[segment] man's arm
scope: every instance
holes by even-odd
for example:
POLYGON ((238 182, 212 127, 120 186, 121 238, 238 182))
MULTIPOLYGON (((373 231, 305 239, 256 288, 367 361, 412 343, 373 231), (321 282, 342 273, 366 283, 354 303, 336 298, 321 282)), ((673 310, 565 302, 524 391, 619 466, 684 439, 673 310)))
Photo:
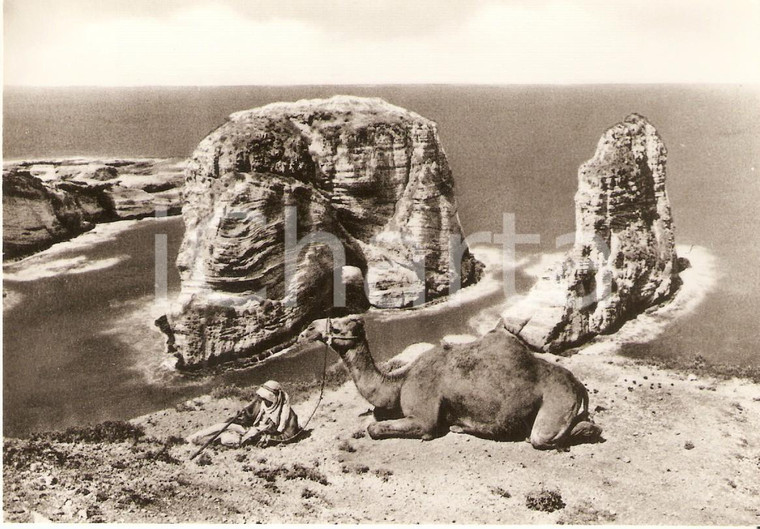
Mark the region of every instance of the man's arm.
POLYGON ((274 426, 271 430, 264 433, 257 444, 260 446, 265 446, 278 443, 289 440, 294 437, 299 433, 297 416, 291 409, 291 413, 289 417, 285 428, 283 432, 278 432, 274 426))

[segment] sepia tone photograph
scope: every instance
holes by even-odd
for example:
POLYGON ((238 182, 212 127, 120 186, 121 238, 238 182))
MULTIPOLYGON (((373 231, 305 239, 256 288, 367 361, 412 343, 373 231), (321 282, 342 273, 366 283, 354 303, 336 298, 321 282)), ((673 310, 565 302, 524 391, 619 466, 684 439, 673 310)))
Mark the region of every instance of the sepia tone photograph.
POLYGON ((760 88, 760 0, 568 0, 4 0, 2 111, 2 520, 7 523, 665 525, 760 525, 760 88))

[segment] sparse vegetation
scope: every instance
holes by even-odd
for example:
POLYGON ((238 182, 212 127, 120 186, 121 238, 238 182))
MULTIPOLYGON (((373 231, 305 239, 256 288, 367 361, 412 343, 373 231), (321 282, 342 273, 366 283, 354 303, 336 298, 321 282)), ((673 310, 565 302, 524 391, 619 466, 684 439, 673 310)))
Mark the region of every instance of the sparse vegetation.
POLYGON ((505 489, 499 486, 492 486, 489 490, 495 495, 505 498, 511 498, 512 494, 505 489))
POLYGON ((212 464, 212 460, 208 453, 203 452, 196 460, 196 464, 199 466, 207 466, 212 464))
POLYGON ((140 507, 144 507, 153 503, 156 501, 156 497, 152 495, 129 488, 124 488, 122 491, 123 496, 119 501, 122 503, 131 503, 140 507))
POLYGON ((354 439, 361 439, 366 437, 366 431, 363 429, 361 429, 356 431, 350 436, 354 439))
POLYGON ((190 402, 182 402, 175 405, 175 409, 176 411, 181 413, 183 412, 196 411, 197 408, 190 402))
POLYGON ((366 465, 361 464, 357 465, 342 465, 341 470, 343 474, 353 473, 358 475, 362 475, 367 473, 371 469, 366 465))
POLYGON ((142 459, 153 462, 162 462, 175 465, 180 464, 180 460, 171 455, 168 451, 169 447, 168 445, 163 445, 160 449, 151 451, 147 451, 143 453, 140 457, 142 459))
POLYGON ((12 467, 18 469, 28 468, 33 463, 46 463, 54 465, 63 465, 68 459, 66 454, 52 446, 49 442, 32 440, 28 441, 23 440, 15 441, 6 440, 3 444, 3 464, 7 467, 12 467))
POLYGON ((324 485, 330 485, 325 475, 315 469, 297 463, 289 467, 282 465, 271 468, 259 469, 254 472, 254 475, 271 483, 275 482, 277 478, 281 477, 286 480, 305 479, 324 485))
POLYGON ((564 508, 566 504, 564 502, 559 491, 551 489, 546 489, 542 487, 541 489, 533 491, 527 494, 526 499, 526 506, 530 509, 545 512, 552 512, 564 508))
POLYGON ((75 427, 70 427, 63 431, 58 431, 38 433, 34 434, 31 439, 37 441, 43 440, 46 441, 64 443, 74 443, 78 442, 91 443, 115 443, 129 441, 136 441, 145 435, 144 429, 140 426, 136 426, 128 422, 122 421, 107 421, 93 426, 75 427))
POLYGON ((282 493, 281 492, 281 491, 274 482, 266 482, 263 486, 265 490, 266 490, 271 493, 276 494, 282 493))
POLYGON ((168 446, 181 445, 187 444, 187 440, 183 437, 174 435, 170 435, 165 441, 164 443, 168 446))
POLYGON ((352 453, 356 452, 356 448, 348 441, 344 440, 338 445, 338 449, 345 452, 352 453))
POLYGON ((218 400, 219 399, 227 398, 238 399, 248 402, 254 399, 256 387, 242 387, 232 384, 224 385, 214 388, 211 393, 211 397, 218 400))
POLYGON ((375 475, 385 482, 389 481, 389 478, 394 474, 392 470, 381 468, 374 471, 375 475))

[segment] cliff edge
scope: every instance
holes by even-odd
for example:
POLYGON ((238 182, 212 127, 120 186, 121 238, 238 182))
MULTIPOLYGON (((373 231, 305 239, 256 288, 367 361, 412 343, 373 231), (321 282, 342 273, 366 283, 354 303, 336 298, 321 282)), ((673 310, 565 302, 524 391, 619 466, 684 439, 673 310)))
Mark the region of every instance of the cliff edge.
POLYGON ((155 216, 157 208, 170 215, 179 214, 181 201, 180 188, 183 181, 184 160, 169 159, 113 160, 64 159, 60 160, 25 161, 4 163, 2 184, 3 196, 3 259, 17 259, 45 249, 56 243, 67 240, 93 228, 98 223, 155 216))
POLYGON ((454 195, 454 182, 433 121, 379 99, 338 96, 329 99, 279 103, 235 113, 200 143, 187 166, 183 213, 186 231, 177 261, 182 283, 180 295, 157 325, 168 335, 168 350, 178 358, 178 367, 208 365, 238 357, 263 358, 290 342, 305 325, 335 306, 357 313, 371 306, 390 308, 405 307, 448 294, 451 286, 465 286, 478 280, 483 267, 463 244, 454 195))
POLYGON ((594 157, 579 168, 579 187, 575 196, 576 230, 574 246, 556 266, 545 273, 525 298, 508 308, 502 315, 506 327, 533 348, 546 351, 558 351, 580 343, 598 334, 612 332, 629 318, 670 296, 680 285, 671 210, 665 187, 667 150, 654 127, 643 116, 632 114, 605 132, 598 143, 594 157))

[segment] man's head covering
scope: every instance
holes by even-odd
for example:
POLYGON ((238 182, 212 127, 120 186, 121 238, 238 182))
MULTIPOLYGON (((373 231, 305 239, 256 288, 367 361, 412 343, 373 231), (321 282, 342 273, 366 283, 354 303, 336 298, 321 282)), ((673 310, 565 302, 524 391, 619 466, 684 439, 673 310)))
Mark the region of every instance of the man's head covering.
POLYGON ((276 426, 278 432, 282 432, 285 430, 290 413, 289 397, 277 381, 269 380, 257 389, 256 394, 264 400, 262 419, 270 419, 276 426))
POLYGON ((263 399, 271 403, 276 403, 278 396, 282 391, 281 385, 277 381, 271 380, 266 382, 262 386, 261 385, 255 393, 263 399))

